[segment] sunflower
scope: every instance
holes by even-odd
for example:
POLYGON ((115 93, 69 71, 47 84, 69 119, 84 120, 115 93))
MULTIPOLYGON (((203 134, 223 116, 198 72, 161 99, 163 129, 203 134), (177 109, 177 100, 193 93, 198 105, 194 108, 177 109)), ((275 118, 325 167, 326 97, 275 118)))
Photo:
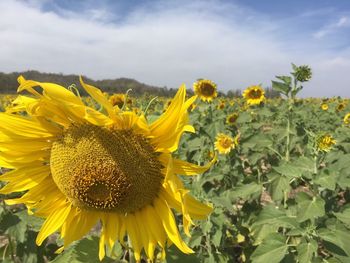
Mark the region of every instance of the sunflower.
POLYGON ((250 105, 258 105, 265 100, 265 92, 263 88, 257 85, 253 86, 251 86, 244 90, 243 95, 249 106, 250 105))
POLYGON ((109 97, 109 101, 111 105, 112 104, 113 108, 115 106, 117 106, 121 109, 124 105, 126 96, 124 95, 126 94, 113 94, 113 95, 109 97))
POLYGON ((225 108, 225 103, 226 102, 222 101, 218 104, 217 109, 222 110, 225 108))
POLYGON ((217 149, 220 154, 227 154, 238 145, 238 135, 233 138, 231 136, 221 133, 220 133, 216 136, 216 140, 214 144, 216 151, 217 149))
POLYGON ((226 119, 226 123, 230 125, 234 125, 236 122, 239 116, 239 114, 237 113, 233 113, 229 115, 228 115, 226 119))
POLYGON ((345 109, 346 105, 344 102, 342 102, 338 104, 336 108, 337 111, 339 112, 345 109))
POLYGON ((17 99, 16 112, 21 114, 0 113, 1 126, 0 135, 0 166, 12 170, 1 176, 0 180, 8 182, 0 191, 1 194, 26 191, 23 197, 5 200, 8 205, 24 203, 29 212, 46 219, 36 239, 36 244, 41 245, 46 238, 58 230, 65 244, 60 251, 85 235, 99 221, 102 226, 99 245, 99 259, 104 258, 106 245, 110 248, 119 240, 122 244, 127 236, 136 261, 141 261, 143 252, 148 259, 153 260, 156 251, 161 252, 164 259, 167 245, 174 244, 184 253, 193 253, 180 236, 172 209, 182 213, 183 228, 186 235, 190 235, 189 229, 193 223, 192 219, 204 219, 212 210, 211 206, 198 202, 185 188, 177 174, 190 176, 205 172, 213 162, 205 166, 199 166, 174 158, 171 154, 177 150, 180 138, 183 132, 194 132, 194 128, 188 124, 188 108, 195 101, 196 95, 185 101, 186 91, 184 86, 180 87, 167 111, 150 125, 143 115, 138 116, 133 111, 123 111, 112 105, 99 89, 80 81, 87 93, 106 109, 106 115, 83 104, 82 99, 61 86, 51 83, 43 83, 19 77, 19 91, 26 90, 33 94, 34 98, 22 96, 17 99))
POLYGON ((321 107, 322 110, 326 111, 330 108, 329 107, 327 103, 322 103, 320 107, 321 107))
POLYGON ((193 84, 193 88, 196 95, 198 95, 201 100, 204 101, 210 102, 218 95, 217 92, 217 87, 215 83, 210 80, 205 79, 201 79, 199 80, 193 84))
POLYGON ((344 124, 350 124, 350 113, 347 113, 344 118, 344 120, 343 118, 344 124))
POLYGON ((325 134, 318 136, 316 139, 316 147, 318 151, 320 151, 329 152, 336 143, 336 141, 331 135, 327 134, 325 134))

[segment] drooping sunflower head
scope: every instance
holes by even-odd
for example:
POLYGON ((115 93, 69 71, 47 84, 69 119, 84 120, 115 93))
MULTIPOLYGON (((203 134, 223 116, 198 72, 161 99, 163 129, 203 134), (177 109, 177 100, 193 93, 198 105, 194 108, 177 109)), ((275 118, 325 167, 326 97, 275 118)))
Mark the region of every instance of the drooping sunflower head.
POLYGON ((204 101, 210 102, 215 98, 216 98, 218 94, 217 91, 217 85, 213 82, 211 80, 205 79, 201 79, 199 80, 193 84, 193 88, 196 95, 198 95, 201 100, 204 101))
POLYGON ((329 108, 328 104, 326 103, 322 103, 321 106, 320 106, 323 111, 327 111, 329 108))
POLYGON ((233 138, 230 136, 223 133, 219 133, 216 137, 216 140, 214 144, 216 150, 221 154, 227 154, 238 145, 238 139, 239 139, 238 135, 233 138))
POLYGON ((265 93, 264 89, 260 86, 259 85, 255 85, 249 87, 243 91, 243 96, 245 99, 248 105, 258 105, 262 103, 265 99, 265 93))
POLYGON ((237 113, 233 113, 229 115, 228 115, 226 119, 226 123, 230 125, 232 125, 236 124, 237 118, 238 120, 239 114, 237 113))
POLYGON ((123 106, 125 102, 126 97, 125 94, 113 94, 113 95, 109 97, 109 101, 113 106, 117 106, 121 109, 123 106))
POLYGON ((332 135, 328 134, 322 134, 316 137, 316 147, 317 151, 329 152, 336 143, 336 141, 333 137, 332 135))
POLYGON ((86 234, 99 220, 102 224, 99 255, 101 260, 105 254, 105 246, 112 248, 116 241, 123 241, 128 236, 137 262, 143 257, 153 260, 156 249, 161 251, 164 257, 167 242, 174 243, 184 254, 193 252, 184 242, 180 236, 172 210, 182 213, 183 228, 186 235, 190 235, 189 231, 193 219, 203 219, 212 211, 212 207, 198 202, 185 188, 177 174, 190 176, 206 171, 213 162, 205 166, 199 166, 174 158, 171 154, 177 150, 181 135, 185 132, 194 132, 193 128, 188 122, 188 109, 195 100, 196 96, 186 100, 186 90, 184 86, 180 88, 167 111, 150 125, 141 111, 138 115, 131 111, 124 111, 114 106, 100 90, 81 81, 83 87, 97 103, 103 106, 107 114, 102 113, 84 104, 81 98, 63 87, 52 83, 44 83, 20 78, 18 91, 27 90, 35 97, 19 96, 10 113, 0 113, 0 166, 12 170, 0 177, 0 180, 8 183, 0 190, 0 194, 27 191, 21 198, 5 200, 9 205, 24 203, 31 212, 46 219, 37 237, 36 243, 40 245, 52 233, 59 230, 65 247, 86 234))

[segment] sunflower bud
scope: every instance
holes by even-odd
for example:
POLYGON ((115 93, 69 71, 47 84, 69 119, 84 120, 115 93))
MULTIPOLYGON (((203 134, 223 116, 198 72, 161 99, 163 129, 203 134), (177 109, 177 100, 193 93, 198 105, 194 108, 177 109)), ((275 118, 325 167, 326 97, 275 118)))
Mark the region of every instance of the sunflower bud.
POLYGON ((312 71, 310 67, 306 65, 298 66, 292 64, 294 70, 295 71, 291 73, 293 74, 296 79, 297 80, 301 82, 305 82, 310 80, 312 76, 312 71))

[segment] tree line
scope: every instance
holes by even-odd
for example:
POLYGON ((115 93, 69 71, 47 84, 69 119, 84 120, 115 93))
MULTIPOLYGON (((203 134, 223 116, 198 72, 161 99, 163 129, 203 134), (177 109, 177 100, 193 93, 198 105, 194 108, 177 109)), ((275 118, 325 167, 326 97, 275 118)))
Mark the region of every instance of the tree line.
MULTIPOLYGON (((160 87, 144 84, 134 79, 126 78, 95 80, 83 76, 84 81, 99 88, 104 92, 111 93, 125 93, 127 90, 132 89, 132 96, 139 96, 147 94, 156 96, 167 97, 172 97, 176 93, 177 89, 164 87, 160 87)), ((65 75, 61 73, 44 73, 33 70, 22 72, 0 73, 0 93, 5 94, 12 94, 16 93, 18 85, 17 79, 21 74, 27 79, 36 80, 42 82, 49 82, 56 83, 65 87, 68 87, 73 84, 77 86, 82 95, 87 95, 84 90, 80 86, 78 75, 65 75)), ((230 90, 226 93, 219 92, 219 95, 232 98, 235 97, 241 97, 241 90, 230 90)), ((280 95, 268 87, 265 91, 265 96, 269 98, 280 96, 280 95)), ((188 90, 188 94, 193 94, 193 90, 188 90)))

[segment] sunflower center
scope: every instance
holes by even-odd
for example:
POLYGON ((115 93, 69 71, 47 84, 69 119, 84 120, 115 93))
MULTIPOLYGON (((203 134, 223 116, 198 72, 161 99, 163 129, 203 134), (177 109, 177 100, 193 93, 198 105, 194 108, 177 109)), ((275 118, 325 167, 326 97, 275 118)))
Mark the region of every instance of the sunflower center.
POLYGON ((253 89, 250 93, 250 97, 254 99, 259 99, 261 96, 262 95, 261 90, 257 89, 253 89))
POLYGON ((124 213, 134 212, 151 203, 157 195, 161 186, 163 178, 161 171, 162 166, 153 147, 145 137, 130 130, 112 130, 92 125, 79 125, 68 128, 61 137, 52 145, 50 162, 52 177, 58 187, 75 206, 86 209, 109 210, 114 210, 124 213))
POLYGON ((237 115, 233 115, 229 117, 229 122, 232 123, 236 122, 236 121, 238 117, 237 115))
POLYGON ((213 96, 213 95, 215 92, 215 88, 212 84, 203 82, 202 84, 201 82, 201 88, 200 88, 202 95, 207 96, 213 96))
POLYGON ((230 148, 232 144, 232 141, 228 138, 223 138, 221 142, 222 147, 225 148, 230 148))

